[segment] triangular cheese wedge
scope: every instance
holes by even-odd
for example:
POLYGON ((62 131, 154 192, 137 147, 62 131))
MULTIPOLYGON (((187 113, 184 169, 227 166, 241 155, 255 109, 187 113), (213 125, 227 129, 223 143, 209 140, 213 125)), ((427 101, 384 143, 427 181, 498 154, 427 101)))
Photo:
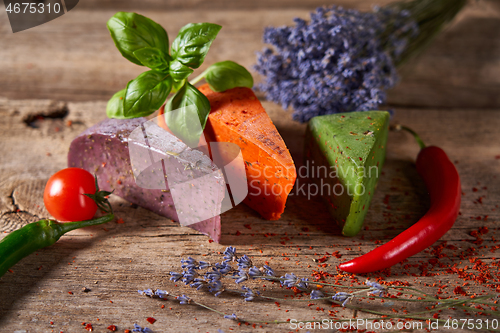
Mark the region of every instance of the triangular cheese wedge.
POLYGON ((320 192, 326 200, 332 216, 342 228, 343 236, 355 236, 361 229, 383 165, 385 158, 389 118, 389 113, 384 111, 369 111, 367 112, 355 112, 314 117, 309 121, 306 137, 306 165, 309 175, 319 187, 320 192))
POLYGON ((207 141, 224 142, 231 142, 236 144, 240 147, 245 164, 248 186, 248 194, 244 202, 253 209, 260 213, 263 218, 271 220, 279 219, 284 210, 287 197, 293 186, 296 178, 296 169, 290 154, 283 140, 259 101, 251 89, 247 88, 235 88, 220 93, 212 91, 207 83, 197 88, 210 100, 211 110, 204 132, 207 141))

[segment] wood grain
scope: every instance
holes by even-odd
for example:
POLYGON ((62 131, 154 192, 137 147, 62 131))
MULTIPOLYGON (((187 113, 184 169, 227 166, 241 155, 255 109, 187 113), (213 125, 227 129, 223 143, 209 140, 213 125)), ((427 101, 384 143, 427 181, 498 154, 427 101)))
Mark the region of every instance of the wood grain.
MULTIPOLYGON (((71 232, 54 245, 25 258, 0 279, 0 332, 84 332, 82 322, 91 323, 95 332, 104 332, 113 323, 122 332, 137 323, 160 332, 235 332, 289 332, 288 325, 259 324, 254 328, 236 323, 199 307, 179 305, 176 301, 160 301, 138 296, 137 289, 163 288, 174 294, 184 294, 226 313, 253 320, 330 318, 329 309, 349 318, 355 315, 352 311, 333 307, 325 301, 290 302, 257 301, 247 304, 238 293, 225 292, 219 298, 169 281, 169 271, 181 271, 179 260, 188 256, 217 263, 226 246, 236 246, 240 255, 247 253, 258 267, 268 262, 280 276, 288 272, 310 277, 313 270, 329 272, 344 285, 363 283, 366 276, 341 275, 335 268, 339 263, 369 251, 414 224, 430 206, 426 190, 414 167, 419 146, 405 133, 390 132, 386 164, 366 219, 365 229, 356 237, 344 238, 329 216, 322 201, 299 192, 300 182, 293 191, 280 221, 264 221, 248 207, 241 205, 223 214, 222 244, 210 243, 206 236, 114 197, 112 203, 123 224, 114 222, 71 232), (337 251, 340 258, 328 255, 323 267, 313 260, 337 251), (145 319, 152 316, 158 320, 152 326, 145 319)), ((144 70, 124 59, 116 50, 105 27, 106 21, 118 10, 134 10, 162 24, 172 37, 186 22, 205 21, 220 23, 223 27, 206 60, 207 64, 228 59, 234 60, 251 69, 255 61, 255 52, 263 48, 261 40, 264 27, 291 24, 293 17, 306 17, 317 5, 333 3, 368 11, 374 3, 385 4, 388 0, 288 1, 169 0, 85 0, 63 17, 33 29, 12 35, 4 10, 0 8, 0 173, 0 238, 26 224, 48 216, 42 197, 44 185, 50 175, 66 166, 67 151, 72 139, 85 129, 105 118, 106 99, 144 70)), ((455 296, 453 289, 461 285, 468 294, 496 292, 493 279, 482 282, 474 277, 479 273, 469 261, 479 257, 485 264, 498 263, 500 231, 500 146, 497 135, 500 124, 500 2, 495 0, 473 1, 426 52, 403 67, 399 86, 389 93, 389 104, 397 109, 393 121, 412 126, 428 144, 441 146, 454 162, 461 176, 463 191, 461 213, 453 228, 433 247, 384 272, 367 275, 393 281, 405 281, 436 296, 437 289, 433 284, 444 285, 442 297, 455 296), (489 229, 481 245, 470 233, 485 225, 489 229), (445 272, 455 263, 470 280, 445 272), (436 248, 444 244, 443 257, 437 258, 436 248), (439 259, 440 264, 431 264, 431 259, 439 259)), ((301 165, 305 125, 292 122, 290 115, 273 103, 262 101, 284 139, 297 165, 301 165)), ((275 284, 251 282, 250 285, 278 298, 294 293, 275 284)), ((405 307, 409 311, 423 310, 416 302, 402 304, 371 302, 368 306, 375 310, 405 307)), ((443 311, 439 318, 466 318, 461 311, 443 311)), ((239 289, 234 283, 228 281, 227 288, 239 289)), ((358 318, 367 318, 367 314, 357 313, 358 318)))
MULTIPOLYGON (((0 96, 16 99, 38 98, 71 101, 84 101, 107 100, 144 69, 130 63, 117 52, 106 28, 106 22, 117 10, 134 10, 153 19, 164 26, 172 38, 180 28, 188 22, 207 21, 221 24, 223 28, 208 55, 205 64, 228 59, 237 61, 250 70, 257 60, 255 53, 263 48, 262 37, 263 29, 267 26, 291 25, 294 17, 307 18, 310 11, 321 3, 317 1, 274 1, 236 2, 224 0, 207 2, 198 0, 165 2, 156 0, 138 1, 94 1, 83 1, 69 13, 44 25, 12 35, 4 11, 0 24, 0 39, 3 46, 0 50, 0 96)), ((500 53, 500 7, 497 0, 472 1, 452 25, 442 33, 425 52, 402 68, 400 84, 388 94, 388 104, 396 107, 485 108, 500 108, 500 64, 498 60, 500 53)), ((389 1, 358 0, 354 1, 329 1, 324 4, 333 3, 368 11, 373 4, 384 4, 389 1)))
MULTIPOLYGON (((235 312, 242 318, 257 320, 328 318, 329 304, 321 301, 310 307, 300 302, 281 302, 280 308, 272 302, 260 301, 245 303, 239 295, 227 292, 218 298, 169 281, 169 271, 180 271, 180 258, 189 256, 214 262, 221 259, 219 253, 227 246, 237 246, 239 254, 249 254, 256 265, 262 265, 267 261, 281 275, 287 272, 310 275, 314 269, 337 274, 335 266, 341 261, 353 258, 374 248, 377 240, 385 241, 412 225, 427 209, 429 204, 424 185, 416 173, 414 162, 418 147, 411 137, 404 133, 390 132, 386 164, 366 220, 366 230, 354 238, 344 238, 331 220, 321 200, 294 192, 280 221, 265 221, 243 204, 223 214, 222 244, 209 243, 207 237, 143 209, 132 207, 120 198, 111 199, 117 215, 124 220, 123 224, 112 223, 71 232, 54 245, 24 259, 0 280, 0 326, 3 331, 25 330, 31 332, 58 330, 73 332, 83 331, 82 322, 92 323, 95 331, 102 332, 112 323, 121 331, 133 328, 133 322, 160 332, 216 332, 218 328, 246 332, 247 328, 198 307, 180 305, 174 301, 163 302, 139 296, 136 290, 152 287, 186 294, 229 314, 235 312), (339 250, 340 260, 331 255, 323 268, 312 260, 339 250), (147 323, 146 318, 151 316, 158 320, 153 326, 147 323), (316 311, 316 306, 326 311, 316 311)), ((21 101, 1 99, 0 114, 4 120, 0 125, 1 146, 0 181, 2 209, 0 220, 0 237, 13 230, 47 215, 42 200, 44 183, 53 172, 65 167, 67 150, 72 139, 85 128, 104 118, 105 102, 83 102, 59 103, 45 100, 27 100, 21 101), (44 119, 29 126, 23 121, 29 114, 52 113, 65 108, 69 114, 63 119, 44 119)), ((463 201, 460 215, 454 227, 440 241, 458 250, 444 250, 448 257, 439 260, 448 264, 461 262, 458 256, 472 247, 476 247, 475 255, 487 264, 498 260, 498 250, 490 252, 489 247, 498 244, 492 239, 499 239, 499 223, 500 173, 500 147, 494 138, 500 123, 500 113, 495 110, 447 110, 399 109, 393 121, 411 125, 427 143, 442 146, 456 164, 462 179, 463 201), (491 228, 481 247, 474 246, 470 232, 484 226, 491 228), (476 201, 481 195, 482 203, 476 201)), ((391 269, 392 275, 385 279, 408 281, 414 286, 436 292, 436 288, 430 288, 437 278, 422 274, 423 265, 436 256, 429 249, 409 259, 406 267, 400 264, 391 269)), ((304 125, 291 122, 290 114, 271 103, 263 103, 298 163, 301 159, 304 125)), ((454 286, 463 284, 463 280, 454 275, 444 274, 446 267, 430 266, 428 272, 441 275, 449 286, 445 291, 452 295, 454 286)), ((252 331, 263 332, 286 332, 288 325, 263 325, 252 331)), ((467 292, 494 292, 491 288, 474 281, 469 281, 467 292)), ((266 293, 281 297, 291 292, 265 282, 266 293)), ((344 276, 345 284, 364 281, 364 276, 352 277, 344 276)), ((412 303, 403 305, 409 310, 422 309, 412 303)), ((340 310, 345 316, 352 317, 350 310, 340 310)), ((445 312, 454 317, 462 314, 457 312, 445 312)), ((380 304, 372 304, 373 309, 380 309, 380 304)), ((250 283, 261 289, 263 284, 250 283)), ((359 312, 360 319, 368 316, 359 312)), ((476 272, 469 267, 468 273, 476 272)))

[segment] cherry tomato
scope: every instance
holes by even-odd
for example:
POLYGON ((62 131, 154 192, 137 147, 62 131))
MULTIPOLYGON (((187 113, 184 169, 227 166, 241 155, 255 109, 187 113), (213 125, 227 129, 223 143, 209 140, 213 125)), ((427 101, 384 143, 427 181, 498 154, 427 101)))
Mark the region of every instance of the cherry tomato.
POLYGON ((79 168, 66 168, 55 173, 47 182, 44 192, 44 202, 45 206, 51 215, 56 219, 62 222, 77 221, 92 219, 97 210, 97 206, 93 200, 82 194, 94 194, 96 191, 94 176, 87 171, 79 168))

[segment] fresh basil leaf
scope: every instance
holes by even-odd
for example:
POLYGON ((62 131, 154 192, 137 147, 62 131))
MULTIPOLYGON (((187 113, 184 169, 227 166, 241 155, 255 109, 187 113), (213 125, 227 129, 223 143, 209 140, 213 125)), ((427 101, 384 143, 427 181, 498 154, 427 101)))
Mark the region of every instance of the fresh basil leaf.
POLYGON ((170 62, 166 59, 170 57, 164 54, 161 50, 156 48, 146 47, 137 50, 133 52, 134 55, 143 65, 152 69, 156 69, 160 71, 166 71, 168 68, 170 62))
POLYGON ((167 103, 165 109, 165 122, 170 130, 189 147, 197 147, 200 138, 205 127, 210 110, 210 104, 207 98, 196 88, 187 81, 180 89, 167 103))
POLYGON ((107 21, 107 26, 114 41, 116 46, 123 56, 135 64, 142 65, 141 61, 136 58, 133 52, 146 47, 156 48, 166 54, 168 54, 168 36, 164 28, 150 19, 136 13, 118 12, 107 21))
POLYGON ((192 74, 194 70, 183 64, 176 59, 170 63, 170 65, 169 72, 172 77, 174 81, 181 81, 185 79, 191 74, 192 74))
POLYGON ((126 89, 125 97, 123 102, 124 110, 124 116, 127 118, 132 118, 150 115, 162 106, 171 90, 172 84, 172 78, 166 74, 151 70, 141 74, 135 79, 129 82, 126 89))
POLYGON ((113 95, 111 99, 108 102, 106 109, 106 113, 109 118, 125 119, 126 117, 124 116, 123 107, 123 102, 126 90, 127 89, 122 89, 124 90, 119 91, 113 95))
POLYGON ((209 49, 213 41, 222 27, 216 24, 208 23, 192 23, 183 27, 173 42, 171 47, 172 49, 171 57, 192 68, 197 68, 202 64, 209 49))
POLYGON ((213 91, 219 92, 238 87, 244 87, 253 88, 253 79, 251 74, 242 66, 232 61, 223 61, 211 65, 206 71, 205 79, 213 91))

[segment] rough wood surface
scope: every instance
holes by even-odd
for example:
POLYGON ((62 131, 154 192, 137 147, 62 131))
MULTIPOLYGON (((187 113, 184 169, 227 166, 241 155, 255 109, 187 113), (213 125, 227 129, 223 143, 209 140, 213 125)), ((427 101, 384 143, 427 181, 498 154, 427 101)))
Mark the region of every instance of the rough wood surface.
MULTIPOLYGON (((337 275, 336 264, 367 252, 412 225, 425 213, 429 204, 425 188, 414 167, 418 146, 408 134, 391 132, 385 166, 362 232, 354 238, 344 238, 331 220, 322 201, 294 190, 280 221, 265 221, 243 204, 223 214, 222 244, 210 243, 207 237, 117 198, 112 199, 117 215, 125 221, 70 232, 54 245, 24 259, 0 279, 0 332, 86 332, 81 322, 92 323, 95 332, 106 332, 109 325, 116 325, 120 333, 137 323, 160 332, 236 332, 291 332, 289 325, 259 324, 254 328, 236 323, 199 307, 179 305, 177 301, 160 301, 138 296, 137 289, 154 288, 166 289, 173 294, 185 294, 228 314, 235 313, 243 319, 268 321, 272 320, 330 318, 328 310, 350 318, 356 315, 351 311, 333 307, 326 301, 298 302, 284 301, 278 306, 272 301, 244 302, 240 295, 225 292, 220 298, 169 281, 169 271, 181 271, 179 260, 188 256, 217 263, 226 246, 236 246, 240 255, 247 253, 258 267, 268 261, 280 276, 288 272, 311 277, 313 270, 329 272, 344 285, 363 283, 365 276, 337 275), (337 250, 339 258, 331 254, 323 264, 313 261, 337 250), (157 320, 152 326, 145 320, 152 316, 157 320)), ((72 139, 82 131, 105 117, 106 100, 143 69, 124 60, 116 50, 105 27, 105 22, 118 10, 135 10, 161 23, 172 36, 187 22, 208 21, 222 24, 224 28, 213 45, 205 63, 229 59, 235 60, 250 68, 255 61, 255 51, 262 49, 261 37, 264 26, 290 24, 293 17, 307 17, 309 11, 323 3, 334 3, 367 11, 375 0, 310 1, 186 1, 82 0, 74 10, 58 19, 33 29, 12 35, 4 10, 0 8, 0 228, 0 238, 26 224, 48 216, 42 197, 44 186, 50 175, 66 166, 67 151, 72 139)), ((468 295, 498 293, 498 272, 486 280, 478 279, 477 258, 487 264, 498 263, 499 246, 500 146, 497 135, 500 124, 500 34, 500 1, 474 1, 422 56, 403 67, 401 84, 389 94, 389 103, 397 109, 393 121, 411 125, 427 143, 441 146, 455 163, 461 176, 463 192, 461 214, 452 229, 432 248, 387 271, 367 275, 393 281, 408 281, 411 285, 444 297, 455 296, 454 288, 461 285, 468 295), (470 234, 481 227, 489 227, 481 242, 470 234), (463 271, 458 274, 447 273, 448 266, 454 264, 463 271), (449 246, 440 252, 439 245, 449 246)), ((263 102, 299 166, 302 159, 304 126, 294 122, 278 105, 263 102)), ((368 306, 375 310, 420 311, 423 307, 416 303, 375 302, 368 306)), ((249 283, 271 295, 281 298, 294 293, 274 284, 249 283)), ((457 310, 440 313, 440 318, 472 318, 457 310)), ((234 283, 228 282, 226 287, 238 289, 234 283)), ((371 316, 358 312, 358 319, 371 316)))
MULTIPOLYGON (((67 14, 46 24, 12 35, 5 11, 0 11, 0 38, 2 45, 0 52, 0 96, 16 99, 36 98, 75 101, 107 100, 144 69, 130 63, 117 52, 106 28, 106 22, 117 10, 134 10, 155 20, 164 26, 172 39, 181 27, 189 22, 210 21, 224 26, 206 58, 206 64, 229 59, 234 60, 251 69, 256 60, 255 52, 263 49, 262 34, 265 26, 291 25, 294 17, 307 18, 310 11, 319 5, 320 1, 268 1, 236 2, 223 0, 217 1, 171 1, 167 3, 156 0, 140 1, 84 1, 67 14)), ((500 54, 500 7, 497 0, 472 1, 452 25, 436 39, 426 52, 402 68, 400 85, 388 93, 388 103, 395 106, 420 107, 500 108, 500 65, 498 61, 500 54)), ((346 1, 328 0, 325 4, 333 3, 368 11, 372 5, 390 2, 368 0, 346 1)))
MULTIPOLYGON (((91 323, 97 332, 106 331, 106 327, 114 323, 121 331, 133 328, 133 323, 151 327, 158 332, 216 332, 219 327, 227 332, 231 329, 244 332, 249 330, 198 307, 181 305, 173 301, 162 302, 138 296, 137 290, 147 288, 166 289, 173 293, 187 294, 226 313, 236 312, 241 318, 259 320, 328 318, 328 310, 339 310, 319 301, 308 308, 304 302, 284 302, 278 307, 271 301, 244 302, 240 296, 231 293, 216 299, 205 292, 198 292, 170 281, 168 272, 180 270, 180 258, 189 256, 214 262, 221 259, 219 253, 228 245, 237 246, 239 254, 247 253, 259 267, 267 261, 280 275, 289 272, 309 276, 315 269, 337 274, 335 267, 339 262, 366 252, 375 247, 375 241, 392 238, 417 220, 426 211, 428 204, 425 188, 417 175, 413 164, 418 148, 413 139, 404 133, 390 133, 386 165, 366 221, 366 229, 355 238, 343 238, 330 219, 322 202, 299 194, 291 196, 281 221, 264 221, 243 204, 223 215, 223 244, 209 243, 207 237, 140 208, 134 208, 119 198, 112 199, 118 215, 125 221, 71 232, 54 245, 24 259, 0 280, 0 331, 55 332, 83 332, 82 322, 91 323), (339 250, 340 259, 330 255, 323 268, 311 260, 339 250), (145 319, 151 316, 158 320, 150 326, 145 319), (82 293, 84 286, 92 291, 82 293), (316 306, 326 309, 318 313, 316 306)), ((42 195, 45 182, 52 173, 66 166, 66 151, 72 139, 81 131, 104 117, 105 102, 60 103, 43 100, 28 100, 20 101, 0 99, 1 132, 0 195, 0 236, 48 214, 43 207, 42 195), (61 114, 61 109, 68 113, 65 118, 38 120, 28 126, 25 121, 31 115, 61 114)), ((494 138, 500 123, 500 112, 494 111, 399 109, 393 121, 409 124, 428 142, 442 146, 456 164, 462 178, 463 198, 461 213, 453 229, 441 239, 456 247, 456 251, 444 250, 450 256, 442 261, 464 267, 469 261, 458 258, 461 252, 475 246, 470 232, 487 225, 490 231, 484 238, 483 248, 477 248, 475 255, 488 264, 498 259, 498 250, 490 252, 490 248, 500 236, 498 205, 500 194, 500 147, 494 138)), ((271 103, 263 102, 297 161, 301 161, 304 126, 292 122, 288 114, 271 103)), ((401 280, 423 289, 437 280, 422 273, 422 265, 438 257, 427 251, 408 259, 411 270, 401 264, 394 267, 388 281, 401 280)), ((455 274, 438 277, 449 285, 442 296, 453 295, 453 287, 464 284, 455 274)), ((495 290, 479 282, 469 281, 467 292, 489 293, 495 290)), ((254 331, 271 332, 289 332, 288 325, 275 326, 263 324, 254 331)), ((267 292, 279 297, 292 293, 265 282, 267 292)), ((447 267, 432 266, 427 269, 431 274, 444 273, 447 267)), ((351 278, 345 275, 343 284, 365 280, 362 276, 351 278)), ((415 304, 404 304, 408 310, 417 309, 415 304)), ((458 318, 464 317, 459 311, 449 315, 458 318)), ((340 311, 348 317, 352 316, 350 311, 340 311)), ((429 288, 434 295, 437 288, 429 288)), ((466 272, 475 273, 470 267, 466 272)))

